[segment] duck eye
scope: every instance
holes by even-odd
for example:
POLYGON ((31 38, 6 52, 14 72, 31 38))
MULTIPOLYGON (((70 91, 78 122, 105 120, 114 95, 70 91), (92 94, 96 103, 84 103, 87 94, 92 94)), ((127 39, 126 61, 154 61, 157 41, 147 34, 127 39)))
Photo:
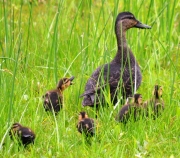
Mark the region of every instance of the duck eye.
POLYGON ((64 84, 66 84, 69 80, 68 79, 64 81, 64 84))
POLYGON ((130 16, 129 19, 134 19, 134 17, 132 16, 130 16))

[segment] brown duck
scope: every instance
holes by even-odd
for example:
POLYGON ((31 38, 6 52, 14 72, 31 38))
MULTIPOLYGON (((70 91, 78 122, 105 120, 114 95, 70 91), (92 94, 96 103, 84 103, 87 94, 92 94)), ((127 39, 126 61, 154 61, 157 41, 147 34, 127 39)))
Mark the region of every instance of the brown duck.
POLYGON ((17 139, 17 140, 19 143, 20 144, 24 145, 25 148, 28 144, 32 143, 33 144, 34 144, 35 134, 30 128, 22 126, 22 125, 18 123, 14 123, 12 126, 12 127, 9 133, 10 137, 12 140, 17 139))
POLYGON ((43 97, 44 102, 43 106, 44 104, 45 111, 52 111, 50 112, 54 111, 56 115, 61 109, 63 104, 63 92, 65 89, 71 85, 72 85, 72 82, 74 78, 74 76, 70 77, 72 78, 63 78, 59 80, 61 81, 59 81, 56 89, 48 91, 46 93, 43 97))
POLYGON ((130 117, 133 117, 133 120, 137 120, 137 117, 141 115, 140 114, 142 107, 142 95, 140 94, 134 94, 133 100, 131 102, 127 102, 120 110, 116 117, 116 119, 118 122, 122 122, 125 123, 129 120, 130 117))
POLYGON ((84 98, 81 105, 86 106, 94 106, 104 102, 103 90, 107 87, 109 87, 111 96, 111 101, 115 104, 117 101, 117 94, 120 92, 124 98, 131 96, 133 96, 133 92, 138 89, 141 83, 141 79, 142 79, 140 68, 137 61, 136 60, 126 41, 126 31, 131 28, 150 29, 151 27, 141 23, 141 22, 137 20, 133 14, 129 12, 121 12, 123 13, 119 13, 116 19, 115 26, 115 32, 117 40, 117 52, 114 58, 111 62, 106 64, 99 67, 93 72, 91 76, 87 82, 85 88, 85 92, 80 96, 84 98))
POLYGON ((90 118, 88 118, 88 116, 86 112, 80 112, 79 115, 79 121, 77 125, 78 132, 82 133, 80 134, 84 133, 86 137, 87 136, 94 136, 95 132, 94 124, 94 120, 90 118))

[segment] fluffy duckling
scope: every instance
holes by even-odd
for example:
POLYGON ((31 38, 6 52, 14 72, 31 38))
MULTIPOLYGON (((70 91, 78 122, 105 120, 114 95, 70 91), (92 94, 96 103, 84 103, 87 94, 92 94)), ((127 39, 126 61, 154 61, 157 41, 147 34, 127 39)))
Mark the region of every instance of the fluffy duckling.
POLYGON ((95 134, 94 120, 90 118, 88 118, 88 116, 86 112, 80 112, 79 115, 79 121, 77 125, 78 132, 79 131, 82 135, 83 132, 87 137, 90 136, 94 136, 95 134))
POLYGON ((131 97, 130 99, 132 100, 128 101, 127 102, 120 110, 116 117, 116 119, 119 123, 120 122, 126 123, 131 116, 133 116, 133 119, 136 120, 137 120, 137 118, 141 109, 142 105, 142 95, 140 94, 134 94, 133 100, 131 97))
POLYGON ((136 60, 126 41, 126 31, 131 28, 133 28, 150 29, 151 27, 147 25, 143 24, 135 18, 135 17, 132 13, 128 12, 121 12, 123 13, 119 13, 116 19, 115 26, 115 31, 117 42, 117 52, 113 60, 109 63, 107 63, 99 67, 93 72, 91 76, 88 80, 86 84, 84 93, 80 97, 84 97, 82 103, 83 106, 89 106, 93 107, 94 105, 97 106, 105 101, 105 97, 103 95, 103 90, 107 88, 105 87, 110 87, 111 100, 114 105, 116 104, 118 100, 117 95, 120 91, 122 94, 123 98, 126 98, 130 96, 133 96, 133 91, 138 89, 141 83, 142 77, 140 68, 137 61, 136 60))
POLYGON ((157 85, 155 85, 154 88, 153 93, 153 97, 148 101, 144 102, 144 108, 146 109, 146 113, 147 117, 149 115, 149 111, 153 112, 153 115, 157 117, 158 116, 159 116, 164 109, 164 100, 163 102, 162 96, 163 90, 161 86, 157 85), (148 109, 151 108, 151 110, 148 109))
POLYGON ((44 101, 44 105, 45 111, 54 111, 56 115, 62 108, 63 102, 63 91, 68 87, 73 84, 72 83, 72 82, 74 78, 74 76, 70 77, 72 78, 63 78, 59 80, 61 81, 59 81, 56 89, 48 91, 46 93, 43 97, 44 101))
POLYGON ((28 144, 32 143, 33 144, 34 144, 35 134, 30 128, 22 126, 22 125, 18 123, 14 123, 12 126, 11 131, 10 129, 9 135, 12 140, 17 139, 19 143, 19 144, 23 144, 25 148, 28 144))

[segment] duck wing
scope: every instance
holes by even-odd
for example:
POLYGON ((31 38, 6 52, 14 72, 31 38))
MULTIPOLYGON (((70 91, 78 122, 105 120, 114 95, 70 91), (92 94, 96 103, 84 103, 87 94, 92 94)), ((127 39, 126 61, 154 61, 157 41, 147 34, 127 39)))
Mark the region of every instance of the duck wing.
POLYGON ((63 99, 63 98, 58 91, 59 90, 55 90, 53 91, 48 91, 43 97, 44 103, 43 105, 46 111, 50 111, 54 110, 55 112, 59 112, 62 107, 63 99))
POLYGON ((21 137, 22 143, 22 144, 26 146, 27 145, 31 143, 34 143, 35 135, 33 131, 31 131, 31 129, 24 127, 22 127, 19 131, 18 135, 21 137))
POLYGON ((120 69, 120 65, 118 64, 106 64, 102 67, 97 68, 89 79, 86 84, 85 91, 81 96, 82 97, 84 97, 82 105, 85 106, 90 105, 88 106, 93 106, 96 101, 96 105, 97 104, 100 102, 100 98, 99 98, 101 94, 102 90, 106 88, 106 86, 109 86, 110 90, 111 96, 115 96, 113 95, 115 94, 117 89, 120 85, 119 81, 120 81, 121 72, 120 69))
POLYGON ((95 120, 88 118, 86 118, 82 120, 78 123, 77 128, 80 133, 83 133, 84 132, 86 136, 93 136, 95 134, 94 121, 95 120))

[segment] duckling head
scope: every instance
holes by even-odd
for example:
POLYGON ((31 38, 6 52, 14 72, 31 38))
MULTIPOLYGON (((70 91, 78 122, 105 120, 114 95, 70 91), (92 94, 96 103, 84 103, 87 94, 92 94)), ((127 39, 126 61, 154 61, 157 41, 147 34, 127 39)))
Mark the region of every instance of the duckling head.
POLYGON ((15 131, 19 130, 22 126, 22 125, 18 123, 15 123, 13 124, 11 129, 14 131, 15 131))
POLYGON ((163 96, 162 95, 163 90, 161 86, 157 85, 155 85, 154 88, 154 95, 156 99, 158 99, 163 96))
POLYGON ((79 113, 79 121, 81 121, 83 119, 88 118, 88 116, 86 112, 83 111, 79 113))
POLYGON ((60 79, 59 83, 58 81, 57 89, 60 89, 62 92, 64 90, 71 85, 72 85, 72 82, 74 78, 74 76, 73 76, 69 78, 64 78, 60 79))
POLYGON ((137 20, 133 14, 129 12, 122 12, 118 14, 116 21, 116 26, 121 26, 122 31, 125 30, 127 30, 134 27, 137 28, 145 29, 149 29, 152 27, 145 24, 143 24, 138 20, 137 20))
POLYGON ((137 103, 135 104, 141 105, 143 101, 142 100, 142 95, 140 94, 134 94, 134 103, 137 103))
POLYGON ((20 129, 22 126, 22 125, 18 123, 14 123, 12 126, 10 132, 9 130, 9 135, 11 139, 13 139, 13 135, 17 134, 20 129))

